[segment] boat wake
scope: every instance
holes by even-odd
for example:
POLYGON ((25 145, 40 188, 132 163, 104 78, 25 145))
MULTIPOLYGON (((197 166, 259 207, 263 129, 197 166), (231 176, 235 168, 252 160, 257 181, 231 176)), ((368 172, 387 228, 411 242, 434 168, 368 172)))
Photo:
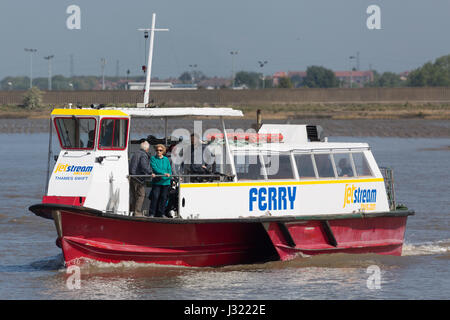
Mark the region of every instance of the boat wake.
POLYGON ((403 247, 402 256, 407 256, 430 255, 446 255, 450 253, 450 238, 445 240, 440 240, 431 242, 427 242, 415 244, 404 244, 403 247))

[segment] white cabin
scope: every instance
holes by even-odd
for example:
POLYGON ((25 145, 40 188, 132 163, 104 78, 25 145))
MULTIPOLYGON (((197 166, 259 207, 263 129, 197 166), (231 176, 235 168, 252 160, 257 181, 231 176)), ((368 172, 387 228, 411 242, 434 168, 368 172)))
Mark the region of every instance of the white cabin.
MULTIPOLYGON (((244 217, 326 215, 385 212, 390 210, 383 176, 367 143, 330 143, 324 138, 320 126, 296 125, 265 125, 259 129, 259 134, 279 134, 282 138, 279 142, 251 143, 247 141, 228 139, 228 133, 222 141, 216 140, 210 143, 204 148, 209 156, 208 161, 214 168, 212 175, 217 174, 216 178, 209 177, 205 182, 194 182, 180 173, 177 189, 178 203, 176 217, 184 219, 234 219, 244 217)), ((46 197, 48 201, 91 208, 115 214, 129 215, 129 178, 128 165, 131 151, 130 126, 133 117, 151 117, 166 118, 177 117, 185 118, 189 116, 240 117, 243 112, 229 108, 158 108, 92 109, 55 109, 52 113, 52 121, 59 139, 61 150, 50 176, 46 197)), ((173 157, 173 170, 177 166, 173 157)))

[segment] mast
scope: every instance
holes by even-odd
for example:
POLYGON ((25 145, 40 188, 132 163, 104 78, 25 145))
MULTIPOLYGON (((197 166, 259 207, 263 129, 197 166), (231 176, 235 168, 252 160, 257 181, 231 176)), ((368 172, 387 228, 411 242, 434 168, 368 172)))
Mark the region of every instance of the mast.
POLYGON ((156 15, 157 14, 153 13, 152 18, 152 23, 151 28, 147 29, 138 29, 138 31, 142 31, 146 32, 150 31, 150 43, 148 59, 147 66, 147 71, 145 88, 144 97, 144 107, 147 107, 149 100, 150 83, 151 79, 152 61, 153 54, 154 38, 154 32, 157 31, 169 31, 169 29, 156 29, 155 27, 156 19, 156 15))

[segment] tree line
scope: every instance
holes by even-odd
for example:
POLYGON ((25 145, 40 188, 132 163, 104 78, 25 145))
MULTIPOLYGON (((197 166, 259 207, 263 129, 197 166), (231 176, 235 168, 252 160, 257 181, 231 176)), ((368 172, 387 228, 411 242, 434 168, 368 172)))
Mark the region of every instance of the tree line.
MULTIPOLYGON (((436 59, 435 62, 429 62, 405 75, 402 75, 391 72, 386 72, 380 73, 375 70, 371 70, 373 74, 373 79, 363 84, 364 87, 414 87, 437 86, 450 86, 450 54, 436 59)), ((344 83, 338 79, 333 71, 322 66, 309 66, 306 71, 306 76, 302 77, 298 75, 294 75, 290 77, 280 77, 276 85, 272 84, 272 79, 266 80, 270 82, 264 87, 295 88, 303 87, 308 88, 330 88, 348 86, 348 84, 344 83)), ((245 72, 241 71, 236 74, 235 82, 239 85, 245 85, 250 88, 258 88, 263 74, 252 72, 245 72)))
MULTIPOLYGON (((264 77, 262 73, 247 71, 240 71, 235 74, 234 79, 235 86, 252 89, 269 88, 297 88, 301 87, 310 88, 328 88, 341 87, 347 85, 338 79, 333 71, 322 66, 309 66, 306 71, 306 76, 302 77, 298 75, 278 78, 276 83, 272 77, 264 77)), ((450 86, 450 54, 438 58, 433 62, 428 62, 404 76, 391 72, 379 73, 373 69, 373 79, 362 85, 366 87, 401 87, 450 86)), ((58 74, 52 78, 52 90, 97 90, 102 88, 102 78, 97 76, 87 76, 67 77, 58 74)), ((29 90, 30 82, 29 77, 5 77, 0 83, 0 90, 29 90)), ((137 82, 145 81, 144 76, 122 78, 118 77, 105 77, 106 87, 110 89, 125 89, 128 81, 137 82)), ((184 71, 175 81, 186 84, 198 84, 209 78, 200 71, 184 71)), ((45 91, 48 87, 48 78, 33 78, 33 86, 45 91)))

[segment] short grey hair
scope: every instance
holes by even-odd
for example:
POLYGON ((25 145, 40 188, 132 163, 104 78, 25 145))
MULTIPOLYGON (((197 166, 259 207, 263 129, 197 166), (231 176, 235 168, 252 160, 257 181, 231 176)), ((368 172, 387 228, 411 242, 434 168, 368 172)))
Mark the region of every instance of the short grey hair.
POLYGON ((150 148, 150 146, 149 142, 145 140, 146 141, 143 141, 140 145, 140 149, 146 151, 150 148))

